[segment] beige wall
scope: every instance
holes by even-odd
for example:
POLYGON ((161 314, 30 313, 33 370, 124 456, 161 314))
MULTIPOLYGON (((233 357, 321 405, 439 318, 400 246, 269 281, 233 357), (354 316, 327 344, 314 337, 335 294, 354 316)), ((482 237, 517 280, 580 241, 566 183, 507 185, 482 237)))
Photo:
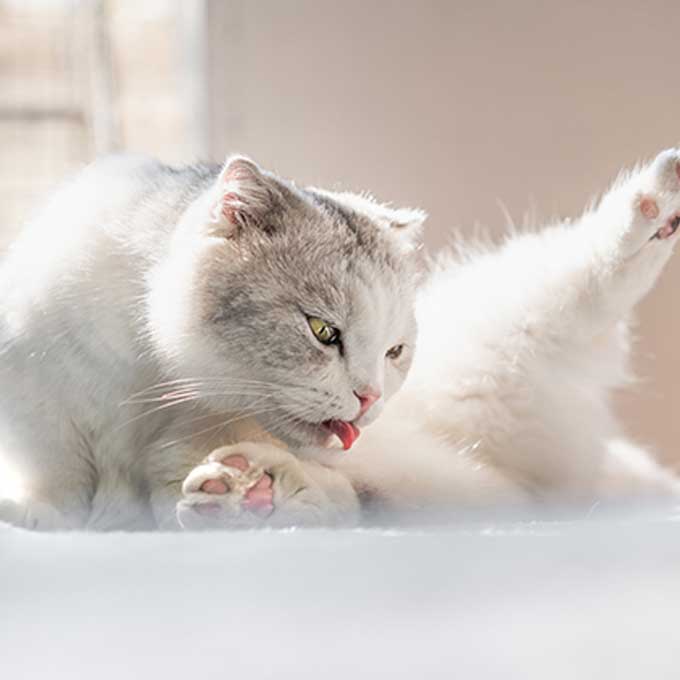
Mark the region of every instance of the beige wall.
MULTIPOLYGON (((623 167, 680 141, 679 35, 680 7, 670 2, 531 2, 527 0, 475 2, 320 0, 242 2, 214 0, 210 22, 214 27, 212 101, 216 157, 229 150, 243 150, 274 169, 305 182, 372 190, 382 199, 421 206, 431 213, 429 245, 440 247, 452 225, 469 229, 477 221, 499 231, 504 222, 500 201, 517 221, 532 204, 541 217, 574 214, 623 167)), ((675 260, 642 308, 637 366, 645 381, 622 404, 631 432, 656 447, 667 460, 680 460, 680 370, 676 357, 680 336, 680 317, 675 292, 680 285, 680 262, 675 260)))

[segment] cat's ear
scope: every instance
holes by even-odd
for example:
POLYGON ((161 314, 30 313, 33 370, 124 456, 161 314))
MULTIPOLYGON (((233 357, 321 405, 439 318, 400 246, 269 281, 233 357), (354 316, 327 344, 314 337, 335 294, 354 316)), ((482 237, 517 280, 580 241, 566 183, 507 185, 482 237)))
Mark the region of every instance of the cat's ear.
POLYGON ((381 209, 387 221, 388 227, 391 233, 398 241, 403 250, 407 252, 418 250, 422 244, 423 228, 427 217, 427 213, 421 209, 403 208, 396 209, 381 205, 381 209))
POLYGON ((379 227, 388 234, 405 255, 418 250, 422 244, 423 226, 428 214, 421 209, 407 208, 394 208, 388 205, 378 203, 370 196, 364 195, 357 198, 353 197, 353 202, 356 209, 372 218, 379 227))
POLYGON ((265 174, 253 160, 241 155, 234 155, 227 159, 219 175, 215 189, 211 214, 212 222, 219 227, 222 234, 227 237, 233 237, 245 229, 262 225, 266 216, 281 198, 273 179, 265 174))
POLYGON ((405 254, 418 250, 422 242, 423 226, 428 214, 421 209, 407 208, 394 208, 386 204, 379 203, 374 197, 367 193, 358 194, 351 192, 331 192, 324 190, 312 188, 315 193, 325 196, 339 203, 354 212, 369 218, 378 228, 389 236, 405 254))

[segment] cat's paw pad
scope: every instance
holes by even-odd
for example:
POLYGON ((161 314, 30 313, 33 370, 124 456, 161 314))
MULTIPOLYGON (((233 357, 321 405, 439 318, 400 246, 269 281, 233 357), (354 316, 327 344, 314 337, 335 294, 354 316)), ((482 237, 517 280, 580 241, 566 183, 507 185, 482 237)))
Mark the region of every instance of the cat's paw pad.
POLYGON ((185 480, 182 486, 183 497, 177 507, 178 522, 185 528, 217 528, 228 524, 234 526, 253 526, 270 515, 274 510, 272 477, 260 467, 250 463, 246 457, 238 453, 231 453, 222 457, 219 451, 212 453, 205 462, 192 470, 185 480))
POLYGON ((177 520, 183 529, 207 529, 261 527, 315 526, 343 522, 359 513, 355 493, 349 481, 324 471, 321 466, 304 463, 284 449, 266 443, 243 442, 215 450, 199 465, 190 471, 182 486, 182 497, 176 505, 177 520), (321 476, 334 490, 336 501, 331 501, 315 475, 321 476), (316 475, 308 474, 311 469, 316 475))
MULTIPOLYGON (((263 472, 259 478, 252 486, 248 486, 243 494, 242 507, 262 516, 268 516, 273 511, 273 481, 270 474, 263 472)), ((229 482, 220 477, 207 479, 200 487, 200 491, 208 494, 223 495, 230 492, 229 482)), ((238 470, 242 473, 247 473, 250 467, 250 463, 244 456, 237 454, 231 454, 219 462, 224 466, 238 470)))
POLYGON ((646 232, 648 240, 665 240, 674 235, 680 224, 680 151, 672 149, 660 153, 650 165, 643 175, 643 187, 636 197, 637 205, 643 228, 646 232))

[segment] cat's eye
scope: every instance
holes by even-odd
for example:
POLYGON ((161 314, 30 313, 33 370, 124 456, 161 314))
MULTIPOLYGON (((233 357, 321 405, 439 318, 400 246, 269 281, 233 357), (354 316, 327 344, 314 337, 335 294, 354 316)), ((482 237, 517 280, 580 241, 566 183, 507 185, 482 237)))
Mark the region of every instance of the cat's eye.
POLYGON ((404 347, 403 343, 392 347, 386 352, 386 357, 395 360, 399 358, 403 351, 404 347))
POLYGON ((316 339, 323 344, 327 345, 338 344, 340 341, 340 331, 336 328, 321 319, 317 317, 308 317, 308 323, 316 339))

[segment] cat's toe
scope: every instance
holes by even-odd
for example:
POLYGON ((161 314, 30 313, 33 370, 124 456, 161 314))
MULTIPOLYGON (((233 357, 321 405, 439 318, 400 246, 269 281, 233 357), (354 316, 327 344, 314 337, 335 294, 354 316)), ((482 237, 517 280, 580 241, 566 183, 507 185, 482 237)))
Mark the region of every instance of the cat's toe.
POLYGON ((641 196, 639 203, 639 209, 642 215, 646 218, 651 220, 657 218, 659 214, 659 208, 657 203, 652 196, 641 196))
POLYGON ((243 507, 250 511, 255 513, 260 516, 265 517, 269 516, 274 509, 272 479, 266 473, 254 486, 246 492, 243 502, 243 507))
POLYGON ((176 509, 178 521, 183 528, 196 529, 207 529, 231 526, 253 526, 259 520, 270 515, 274 510, 273 495, 273 481, 270 475, 257 466, 251 466, 246 458, 238 454, 232 454, 223 459, 209 460, 193 469, 182 484, 183 497, 176 509))
MULTIPOLYGON (((676 210, 666 217, 664 216, 660 219, 660 210, 659 205, 653 196, 642 196, 639 201, 639 210, 643 217, 649 222, 648 231, 651 235, 648 236, 648 240, 664 240, 669 238, 674 235, 680 224, 680 209, 676 210)), ((678 199, 680 202, 680 195, 678 199)))
POLYGON ((250 466, 249 462, 243 455, 237 454, 231 454, 225 458, 220 461, 223 465, 235 468, 242 472, 244 472, 248 470, 250 466))
MULTIPOLYGON (((270 474, 263 471, 258 480, 251 486, 245 490, 242 507, 260 516, 266 517, 272 513, 274 508, 273 499, 273 480, 270 474)), ((245 457, 238 454, 233 454, 222 460, 222 464, 228 467, 233 467, 244 473, 248 471, 251 466, 245 457)))
POLYGON ((676 149, 668 149, 658 154, 652 162, 651 169, 654 180, 655 188, 660 191, 676 192, 680 190, 680 150, 676 149))
POLYGON ((211 494, 226 494, 229 489, 227 485, 221 480, 210 479, 201 484, 200 490, 206 493, 211 494))

